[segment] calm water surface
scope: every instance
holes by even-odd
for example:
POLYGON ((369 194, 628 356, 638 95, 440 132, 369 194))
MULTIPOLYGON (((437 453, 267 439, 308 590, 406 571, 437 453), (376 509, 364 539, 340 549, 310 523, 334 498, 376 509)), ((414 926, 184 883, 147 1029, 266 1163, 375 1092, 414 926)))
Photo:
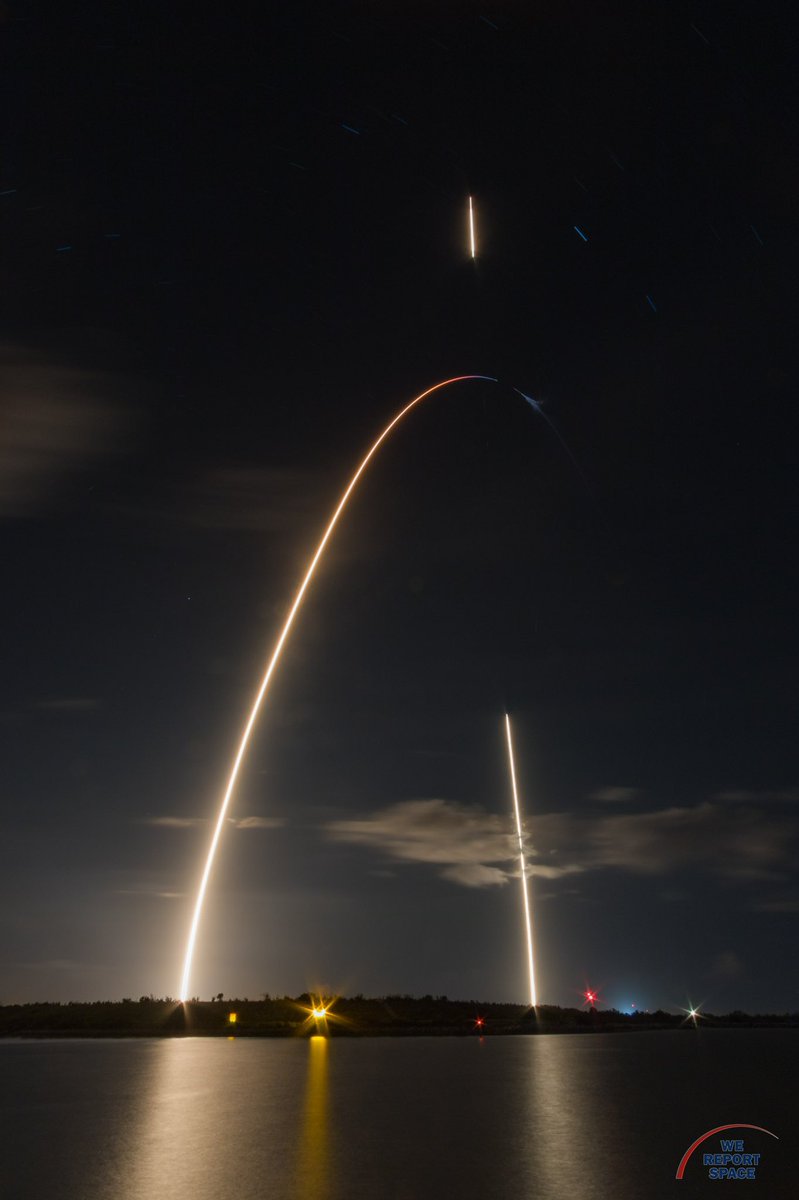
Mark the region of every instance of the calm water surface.
POLYGON ((5 1200, 282 1200, 422 1200, 537 1197, 546 1200, 652 1200, 726 1194, 779 1198, 799 1195, 799 1139, 797 1135, 798 1032, 785 1029, 613 1035, 428 1039, 298 1040, 205 1039, 0 1042, 0 1196, 5 1200), (733 1121, 761 1125, 779 1135, 780 1143, 761 1137, 763 1161, 758 1180, 709 1183, 699 1168, 678 1183, 673 1177, 682 1154, 694 1139, 713 1127, 733 1121))

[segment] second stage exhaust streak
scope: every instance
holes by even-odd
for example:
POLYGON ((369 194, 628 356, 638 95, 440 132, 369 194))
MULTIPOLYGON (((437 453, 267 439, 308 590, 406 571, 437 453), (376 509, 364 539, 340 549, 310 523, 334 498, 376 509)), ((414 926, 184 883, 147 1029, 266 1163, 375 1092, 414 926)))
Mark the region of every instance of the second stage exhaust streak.
POLYGON ((470 246, 471 257, 474 261, 476 257, 476 250, 475 227, 473 201, 472 196, 469 196, 469 224, 470 246))
POLYGON ((531 1007, 535 1008, 537 1004, 533 951, 532 929, 523 839, 514 761, 510 720, 508 714, 505 714, 505 720, 509 767, 511 781, 519 850, 521 882, 526 926, 528 963, 531 1007))
POLYGON ((323 552, 346 505, 361 476, 379 447, 399 422, 417 405, 431 394, 454 383, 471 380, 479 380, 497 383, 496 378, 479 375, 463 375, 442 381, 425 390, 403 407, 378 436, 358 466, 341 497, 327 526, 299 587, 274 648, 249 714, 232 766, 207 855, 196 898, 185 954, 179 997, 183 1003, 189 998, 189 986, 195 945, 209 880, 227 813, 252 731, 271 680, 296 616, 323 552))

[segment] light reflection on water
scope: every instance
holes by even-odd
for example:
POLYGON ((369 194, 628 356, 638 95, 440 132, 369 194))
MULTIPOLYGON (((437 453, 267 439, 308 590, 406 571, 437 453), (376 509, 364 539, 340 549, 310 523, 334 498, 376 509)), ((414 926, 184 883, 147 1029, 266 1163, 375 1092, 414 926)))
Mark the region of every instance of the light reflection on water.
MULTIPOLYGON (((674 1172, 683 1150, 700 1133, 724 1121, 746 1120, 790 1136, 795 1106, 793 1095, 797 1032, 740 1030, 701 1036, 677 1034, 413 1039, 192 1039, 0 1043, 0 1195, 6 1200, 280 1200, 439 1200, 456 1195, 459 1200, 608 1200, 692 1200, 714 1186, 675 1185, 674 1172)), ((772 1179, 766 1192, 771 1200, 794 1193, 772 1179)))
MULTIPOLYGON (((296 1156, 303 1087, 298 1085, 298 1069, 309 1050, 309 1042, 255 1042, 232 1038, 210 1039, 168 1039, 157 1045, 156 1065, 147 1106, 138 1130, 131 1130, 126 1146, 126 1177, 107 1181, 108 1191, 98 1193, 126 1200, 182 1195, 188 1200, 221 1200, 228 1195, 245 1200, 266 1195, 287 1195, 288 1165, 296 1156)), ((316 1118, 325 1120, 320 1109, 316 1118)))
POLYGON ((304 1109, 298 1145, 297 1164, 294 1181, 297 1200, 325 1200, 329 1194, 329 1170, 328 1151, 329 1129, 328 1104, 328 1038, 315 1034, 309 1040, 309 1048, 304 1109))
POLYGON ((592 1084, 590 1068, 586 1054, 571 1056, 554 1046, 554 1038, 536 1038, 535 1049, 535 1069, 529 1073, 529 1086, 520 1088, 523 1116, 520 1124, 522 1133, 518 1140, 518 1153, 524 1164, 527 1185, 535 1180, 541 1194, 554 1196, 567 1195, 584 1197, 588 1163, 592 1159, 591 1130, 582 1119, 585 1095, 592 1084), (534 1137, 529 1137, 529 1131, 535 1131, 534 1137))

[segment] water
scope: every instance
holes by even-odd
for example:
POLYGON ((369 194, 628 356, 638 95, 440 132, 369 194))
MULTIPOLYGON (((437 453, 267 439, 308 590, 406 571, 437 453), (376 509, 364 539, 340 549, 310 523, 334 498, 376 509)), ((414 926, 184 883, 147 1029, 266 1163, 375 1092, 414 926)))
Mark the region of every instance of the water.
MULTIPOLYGON (((794 1098, 799 1033, 786 1029, 569 1036, 332 1040, 205 1039, 2 1042, 0 1048, 0 1196, 5 1200, 287 1200, 501 1200, 527 1197, 548 1200, 657 1200, 719 1193, 695 1155, 681 1183, 673 1177, 682 1154, 701 1133, 727 1122, 761 1125, 780 1136, 780 1143, 760 1134, 756 1147, 745 1130, 732 1133, 763 1153, 759 1179, 733 1188, 773 1199, 798 1194, 790 1173, 798 1107, 794 1098)), ((718 1151, 718 1137, 704 1147, 718 1151)))

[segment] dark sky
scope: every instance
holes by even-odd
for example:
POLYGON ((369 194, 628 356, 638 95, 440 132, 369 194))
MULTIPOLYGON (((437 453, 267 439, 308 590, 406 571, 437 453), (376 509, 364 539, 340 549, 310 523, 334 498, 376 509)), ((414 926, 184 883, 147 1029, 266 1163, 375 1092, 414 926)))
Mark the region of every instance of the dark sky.
POLYGON ((349 993, 415 992, 523 1001, 527 983, 501 714, 511 711, 529 836, 540 999, 568 1005, 590 984, 608 1005, 799 1008, 796 737, 797 443, 795 309, 797 123, 791 5, 564 3, 532 5, 265 6, 255 19, 222 8, 184 24, 171 8, 80 5, 53 18, 13 1, 4 8, 0 451, 2 784, 0 1002, 176 994, 193 895, 237 735, 306 559, 357 459, 397 408, 436 380, 470 371, 499 377, 500 384, 463 383, 429 399, 388 441, 342 522, 275 679, 225 832, 198 944, 192 991, 256 996, 322 985, 349 993), (474 194, 480 256, 467 257, 466 202, 474 194), (559 435, 512 390, 515 385, 539 401, 559 435))

